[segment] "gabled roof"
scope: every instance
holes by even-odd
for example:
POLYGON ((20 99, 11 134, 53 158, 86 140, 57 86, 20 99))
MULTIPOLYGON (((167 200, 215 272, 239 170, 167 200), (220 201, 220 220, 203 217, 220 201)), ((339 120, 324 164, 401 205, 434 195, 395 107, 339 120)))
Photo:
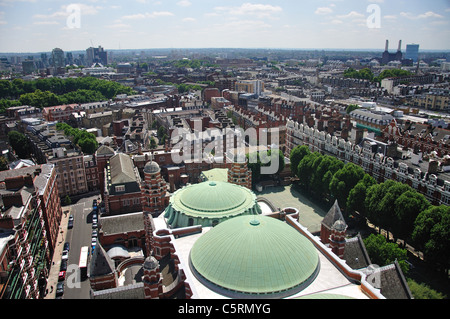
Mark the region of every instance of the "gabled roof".
POLYGON ((137 180, 134 170, 133 162, 129 156, 123 153, 119 153, 110 159, 111 175, 111 180, 112 184, 120 184, 125 183, 136 182, 137 180))
POLYGON ((103 145, 99 147, 96 152, 98 157, 98 155, 113 155, 115 154, 113 149, 112 148, 105 145, 103 145))

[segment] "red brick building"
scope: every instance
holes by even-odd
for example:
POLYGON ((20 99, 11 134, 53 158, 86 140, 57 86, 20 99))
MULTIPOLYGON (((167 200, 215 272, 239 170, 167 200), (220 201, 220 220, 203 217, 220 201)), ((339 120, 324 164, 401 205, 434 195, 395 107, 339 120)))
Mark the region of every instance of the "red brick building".
POLYGON ((142 211, 141 199, 140 178, 138 171, 134 166, 130 156, 120 153, 111 157, 108 165, 105 170, 106 174, 105 178, 104 199, 105 207, 107 215, 115 215, 142 211))
POLYGON ((7 240, 0 241, 0 299, 38 299, 44 296, 48 276, 57 239, 62 213, 58 191, 55 166, 46 164, 20 169, 0 172, 0 182, 2 189, 0 197, 3 210, 0 217, 0 230, 7 236, 1 236, 7 240))

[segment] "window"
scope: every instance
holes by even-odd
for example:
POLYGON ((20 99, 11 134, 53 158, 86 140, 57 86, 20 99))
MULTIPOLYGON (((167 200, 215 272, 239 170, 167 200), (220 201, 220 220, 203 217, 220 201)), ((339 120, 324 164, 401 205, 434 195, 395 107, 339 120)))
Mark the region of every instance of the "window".
POLYGON ((123 185, 118 185, 120 186, 115 186, 115 191, 118 192, 125 192, 125 186, 123 185))

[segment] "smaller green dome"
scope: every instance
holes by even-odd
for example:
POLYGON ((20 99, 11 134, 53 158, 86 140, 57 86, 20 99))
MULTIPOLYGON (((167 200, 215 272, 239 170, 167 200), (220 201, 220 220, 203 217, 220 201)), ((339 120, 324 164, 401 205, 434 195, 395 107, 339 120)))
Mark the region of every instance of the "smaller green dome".
POLYGON ((168 224, 175 228, 197 225, 201 225, 206 227, 213 226, 230 218, 242 215, 257 215, 261 213, 261 209, 257 201, 256 195, 250 190, 244 187, 226 182, 211 181, 201 183, 187 186, 174 193, 171 197, 169 205, 165 211, 165 218, 167 218, 168 224))

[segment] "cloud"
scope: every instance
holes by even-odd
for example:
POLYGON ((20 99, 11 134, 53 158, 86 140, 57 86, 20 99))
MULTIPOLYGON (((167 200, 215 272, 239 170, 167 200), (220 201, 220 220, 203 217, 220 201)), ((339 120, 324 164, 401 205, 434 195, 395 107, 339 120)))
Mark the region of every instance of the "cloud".
POLYGON ((334 11, 331 8, 327 7, 319 7, 315 12, 315 14, 320 15, 324 15, 332 13, 334 11))
POLYGON ((149 18, 166 17, 175 15, 173 13, 166 11, 160 11, 158 12, 146 13, 142 13, 131 15, 124 16, 120 19, 131 20, 139 20, 149 18))
POLYGON ((189 1, 187 0, 183 0, 178 2, 177 1, 177 5, 183 7, 188 7, 192 5, 193 4, 189 1))
POLYGON ((236 7, 231 7, 223 6, 214 8, 216 13, 222 13, 226 15, 243 16, 255 16, 258 18, 267 18, 271 17, 276 14, 280 13, 284 10, 279 6, 275 6, 267 4, 257 4, 245 3, 240 6, 236 7))
MULTIPOLYGON (((33 16, 33 18, 38 19, 51 19, 66 18, 73 12, 66 10, 68 9, 68 5, 64 5, 60 7, 60 10, 48 15, 41 14, 37 14, 33 16)), ((77 6, 80 10, 81 15, 96 15, 102 9, 104 9, 100 6, 95 6, 78 3, 74 3, 76 4, 69 4, 72 6, 77 6)))
POLYGON ((336 16, 340 19, 351 19, 358 18, 356 19, 365 18, 365 15, 357 12, 356 11, 352 11, 345 15, 342 15, 336 16))
POLYGON ((420 19, 435 18, 444 18, 442 15, 435 13, 431 11, 429 11, 423 14, 415 15, 409 12, 402 12, 399 14, 403 17, 414 20, 420 19))
POLYGON ((333 12, 333 8, 335 7, 335 4, 332 4, 328 7, 320 7, 316 9, 315 14, 320 15, 325 15, 329 14, 333 12))
POLYGON ((196 22, 197 20, 196 19, 191 17, 188 17, 181 20, 184 22, 196 22))
POLYGON ((58 25, 60 24, 56 21, 37 21, 32 24, 34 25, 58 25))

